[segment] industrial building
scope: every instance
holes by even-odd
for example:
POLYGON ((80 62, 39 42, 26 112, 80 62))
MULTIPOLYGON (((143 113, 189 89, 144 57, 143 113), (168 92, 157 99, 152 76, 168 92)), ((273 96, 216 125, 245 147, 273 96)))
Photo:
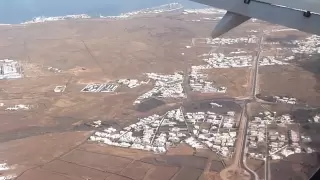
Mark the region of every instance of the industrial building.
POLYGON ((5 60, 0 60, 0 80, 3 79, 13 79, 22 78, 23 76, 23 74, 22 67, 18 61, 11 60, 7 59, 3 59, 5 60))
POLYGON ((86 87, 81 90, 81 92, 99 92, 100 89, 103 88, 104 84, 88 84, 86 87))
POLYGON ((113 83, 109 83, 107 84, 103 84, 102 87, 101 87, 97 90, 100 92, 113 92, 120 86, 117 84, 113 83))
POLYGON ((107 84, 89 84, 84 88, 80 91, 83 92, 114 92, 119 86, 118 84, 114 83, 109 83, 107 84))

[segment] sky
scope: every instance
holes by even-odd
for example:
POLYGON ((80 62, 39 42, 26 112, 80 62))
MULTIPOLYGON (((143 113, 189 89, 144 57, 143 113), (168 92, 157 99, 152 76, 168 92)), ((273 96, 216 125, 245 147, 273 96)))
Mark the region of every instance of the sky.
POLYGON ((183 4, 187 8, 199 8, 203 6, 188 0, 0 0, 0 24, 15 24, 31 20, 32 18, 40 16, 52 17, 53 16, 60 16, 76 14, 87 14, 93 16, 102 15, 107 16, 114 15, 118 15, 124 13, 161 5, 169 3, 175 2, 183 4))

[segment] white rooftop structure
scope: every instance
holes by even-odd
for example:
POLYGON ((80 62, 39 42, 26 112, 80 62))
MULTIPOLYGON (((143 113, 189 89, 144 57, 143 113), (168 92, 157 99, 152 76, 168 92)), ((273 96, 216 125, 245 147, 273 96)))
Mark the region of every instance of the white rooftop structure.
POLYGON ((23 76, 22 72, 22 68, 19 62, 13 60, 5 59, 4 60, 0 60, 0 80, 3 79, 11 79, 22 78, 23 76))
MULTIPOLYGON (((138 122, 127 126, 120 130, 110 127, 102 131, 95 132, 89 139, 91 141, 95 141, 107 144, 108 145, 151 151, 155 153, 165 153, 170 146, 185 143, 196 149, 201 149, 208 148, 223 156, 229 156, 232 152, 230 148, 234 146, 237 133, 234 129, 228 129, 224 128, 224 131, 219 132, 219 129, 224 120, 224 116, 226 117, 226 122, 230 123, 234 123, 234 118, 226 115, 220 115, 210 111, 204 112, 188 112, 184 113, 182 107, 168 111, 162 116, 156 114, 146 117, 138 119, 138 122), (209 128, 211 127, 203 128, 200 123, 205 123, 217 128, 209 128), (213 117, 217 120, 212 121, 213 117)), ((101 127, 102 122, 98 120, 93 122, 93 127, 101 127)))
POLYGON ((29 110, 31 107, 29 105, 19 104, 17 105, 11 106, 6 108, 5 110, 13 111, 20 110, 29 110))
POLYGON ((252 65, 252 59, 253 57, 249 55, 233 56, 225 56, 224 54, 220 53, 210 53, 208 58, 202 59, 209 64, 211 68, 224 68, 243 67, 251 67, 252 65))
MULTIPOLYGON (((268 57, 264 57, 259 60, 259 65, 262 66, 277 65, 287 65, 288 63, 278 60, 276 60, 274 56, 266 56, 268 57)), ((286 60, 285 58, 284 60, 286 60)))
POLYGON ((184 78, 183 74, 176 73, 169 75, 165 75, 153 73, 148 73, 145 75, 147 75, 149 79, 155 80, 155 83, 154 88, 149 91, 138 97, 134 103, 135 104, 139 104, 144 99, 150 98, 150 97, 154 96, 162 98, 185 98, 186 96, 182 85, 184 78))
POLYGON ((54 90, 54 92, 64 92, 66 88, 66 86, 56 86, 54 90))
POLYGON ((320 53, 320 36, 314 35, 311 36, 302 41, 300 40, 293 41, 293 44, 299 46, 294 48, 292 50, 293 53, 302 53, 307 54, 320 53))

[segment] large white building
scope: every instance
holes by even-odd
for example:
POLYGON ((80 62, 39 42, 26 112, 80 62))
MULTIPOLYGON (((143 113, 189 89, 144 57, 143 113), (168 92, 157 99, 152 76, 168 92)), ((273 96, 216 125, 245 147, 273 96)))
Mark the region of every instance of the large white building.
POLYGON ((0 60, 0 79, 12 79, 21 78, 23 77, 22 72, 22 68, 18 62, 13 60, 5 59, 4 60, 0 60))

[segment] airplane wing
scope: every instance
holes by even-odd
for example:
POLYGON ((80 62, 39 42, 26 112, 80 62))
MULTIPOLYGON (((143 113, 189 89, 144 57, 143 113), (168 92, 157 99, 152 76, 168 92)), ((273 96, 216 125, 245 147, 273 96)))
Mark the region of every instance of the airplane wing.
POLYGON ((285 26, 309 33, 320 35, 320 0, 253 0, 190 0, 196 2, 221 9, 227 10, 227 12, 217 25, 211 35, 213 39, 225 33, 246 21, 250 19, 250 18, 254 18, 285 26))

